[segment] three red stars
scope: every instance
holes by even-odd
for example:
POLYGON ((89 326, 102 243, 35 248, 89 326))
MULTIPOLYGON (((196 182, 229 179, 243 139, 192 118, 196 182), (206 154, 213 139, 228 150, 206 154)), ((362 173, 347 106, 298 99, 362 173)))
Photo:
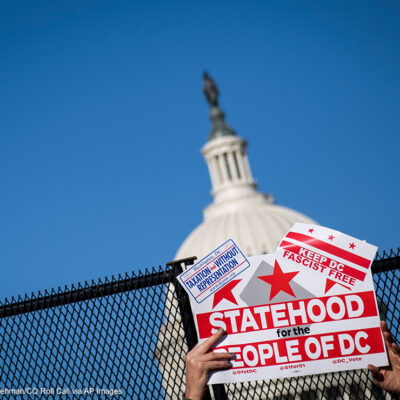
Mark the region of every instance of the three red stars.
POLYGON ((296 297, 289 283, 298 273, 300 271, 284 273, 281 268, 277 261, 275 260, 274 270, 272 275, 261 276, 257 277, 271 285, 270 292, 270 296, 269 300, 271 300, 281 291, 283 291, 291 296, 296 297))
POLYGON ((242 280, 238 279, 240 280, 232 280, 221 289, 216 292, 215 292, 213 300, 213 308, 217 305, 224 299, 228 300, 236 305, 238 305, 236 300, 232 292, 233 288, 242 280))

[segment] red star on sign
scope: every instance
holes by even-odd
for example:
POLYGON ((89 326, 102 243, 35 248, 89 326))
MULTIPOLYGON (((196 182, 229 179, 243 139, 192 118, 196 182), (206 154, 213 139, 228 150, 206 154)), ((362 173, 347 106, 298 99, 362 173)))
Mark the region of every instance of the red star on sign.
POLYGON ((349 244, 349 248, 353 249, 354 250, 356 246, 354 242, 349 244))
POLYGON ((258 278, 270 284, 271 285, 270 292, 270 299, 271 301, 281 290, 292 296, 296 297, 289 283, 298 273, 300 271, 284 273, 281 268, 277 261, 275 260, 274 270, 272 275, 260 276, 258 278))
POLYGON ((334 238, 334 236, 332 234, 327 238, 332 241, 334 238))
POLYGON ((213 302, 213 308, 217 305, 224 299, 225 299, 237 305, 237 301, 232 293, 233 288, 242 280, 232 280, 221 289, 216 292, 215 291, 213 302))
POLYGON ((310 233, 314 233, 312 232, 316 229, 310 228, 308 231, 310 233))
POLYGON ((351 290, 351 288, 338 282, 336 282, 328 278, 327 277, 325 289, 325 294, 336 284, 340 285, 346 288, 347 289, 351 290))

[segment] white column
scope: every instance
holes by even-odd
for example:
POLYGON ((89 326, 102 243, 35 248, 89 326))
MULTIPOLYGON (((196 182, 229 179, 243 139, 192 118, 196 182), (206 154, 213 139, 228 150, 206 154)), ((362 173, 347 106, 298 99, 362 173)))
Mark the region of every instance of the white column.
POLYGON ((243 164, 243 158, 240 149, 236 149, 235 152, 236 157, 242 181, 246 181, 246 175, 243 164))
POLYGON ((247 154, 245 151, 243 154, 244 167, 246 171, 246 177, 248 181, 252 181, 252 176, 248 159, 247 154))
POLYGON ((218 166, 221 176, 221 184, 224 184, 229 181, 225 165, 224 164, 224 158, 223 153, 220 153, 218 156, 218 166))
POLYGON ((211 156, 209 160, 212 172, 214 176, 213 180, 215 188, 216 187, 220 184, 220 178, 217 166, 217 161, 215 157, 216 156, 211 156))
POLYGON ((212 186, 213 187, 215 187, 217 184, 217 177, 216 172, 214 168, 213 162, 213 158, 209 158, 205 161, 207 161, 207 164, 211 180, 212 186))
POLYGON ((238 177, 236 165, 233 156, 233 152, 231 151, 229 151, 227 155, 228 163, 229 165, 232 178, 232 181, 238 181, 239 179, 239 175, 238 177))

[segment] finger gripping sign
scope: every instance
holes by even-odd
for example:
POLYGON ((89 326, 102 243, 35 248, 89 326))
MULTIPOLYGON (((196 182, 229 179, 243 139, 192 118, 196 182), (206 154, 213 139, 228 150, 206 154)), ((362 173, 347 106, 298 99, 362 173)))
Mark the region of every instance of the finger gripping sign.
POLYGON ((208 380, 210 384, 299 376, 311 374, 363 368, 370 364, 381 366, 388 364, 382 333, 370 267, 378 248, 365 242, 328 228, 306 224, 295 224, 283 238, 275 253, 251 257, 247 260, 236 244, 230 239, 216 249, 190 269, 179 276, 179 280, 190 295, 199 341, 203 341, 221 328, 228 332, 225 337, 212 351, 235 353, 231 369, 214 371, 208 380))

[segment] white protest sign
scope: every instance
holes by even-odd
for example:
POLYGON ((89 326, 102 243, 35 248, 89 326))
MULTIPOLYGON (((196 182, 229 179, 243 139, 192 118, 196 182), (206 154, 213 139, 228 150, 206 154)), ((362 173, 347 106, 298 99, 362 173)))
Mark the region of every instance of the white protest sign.
POLYGON ((251 265, 234 241, 230 239, 209 254, 190 268, 178 276, 180 282, 187 292, 191 295, 191 299, 197 303, 201 303, 230 282, 234 278, 251 265))
MULTIPOLYGON (((377 248, 365 242, 331 229, 315 225, 295 224, 283 239, 274 254, 249 257, 250 266, 231 278, 216 291, 208 291, 207 296, 203 296, 202 286, 192 295, 192 304, 199 340, 203 341, 221 327, 228 333, 213 351, 233 352, 236 356, 232 368, 211 373, 208 383, 212 384, 297 376, 361 368, 365 368, 369 363, 379 366, 388 365, 383 338, 379 326, 380 322, 370 267, 376 252, 377 248)), ((188 277, 194 275, 192 271, 185 278, 185 287, 188 291, 188 277)))

